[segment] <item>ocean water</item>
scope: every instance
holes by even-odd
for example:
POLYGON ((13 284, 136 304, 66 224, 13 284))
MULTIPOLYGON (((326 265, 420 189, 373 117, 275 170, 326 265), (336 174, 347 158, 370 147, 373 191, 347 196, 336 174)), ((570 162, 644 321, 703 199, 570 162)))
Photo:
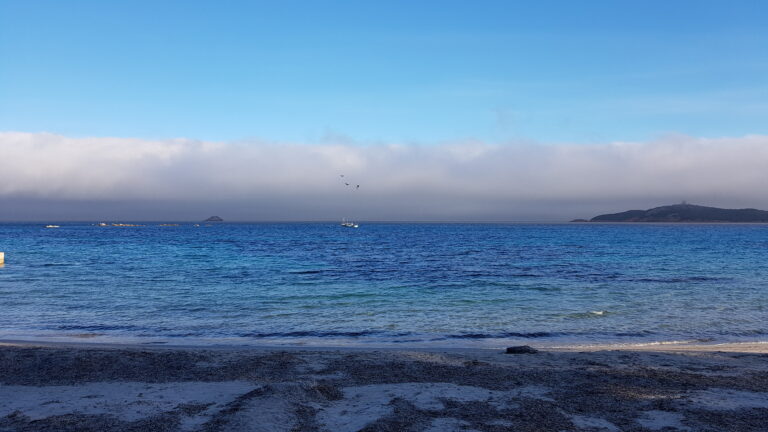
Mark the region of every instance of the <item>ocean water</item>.
POLYGON ((153 222, 139 227, 103 227, 82 223, 47 229, 41 224, 0 224, 0 251, 6 252, 6 263, 0 270, 0 339, 81 340, 111 342, 187 344, 247 344, 499 346, 516 342, 545 345, 569 343, 648 343, 670 341, 768 341, 768 225, 690 224, 363 224, 357 229, 342 228, 337 223, 236 224, 161 226, 153 222))

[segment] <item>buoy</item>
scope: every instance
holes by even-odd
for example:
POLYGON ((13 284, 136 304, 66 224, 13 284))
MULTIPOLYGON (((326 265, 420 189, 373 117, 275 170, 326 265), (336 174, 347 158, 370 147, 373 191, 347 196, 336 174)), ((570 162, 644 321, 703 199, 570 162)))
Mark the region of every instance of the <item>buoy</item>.
POLYGON ((0 252, 0 265, 3 265, 4 263, 4 252, 0 252))

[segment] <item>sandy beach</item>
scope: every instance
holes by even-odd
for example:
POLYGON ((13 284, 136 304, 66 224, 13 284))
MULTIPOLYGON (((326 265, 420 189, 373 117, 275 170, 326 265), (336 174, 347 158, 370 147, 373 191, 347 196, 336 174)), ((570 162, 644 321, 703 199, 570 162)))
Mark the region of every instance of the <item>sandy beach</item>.
POLYGON ((7 342, 0 344, 0 431, 411 431, 764 431, 768 422, 768 344, 607 346, 548 348, 533 354, 505 354, 503 350, 455 349, 256 348, 218 347, 159 347, 88 344, 7 342))

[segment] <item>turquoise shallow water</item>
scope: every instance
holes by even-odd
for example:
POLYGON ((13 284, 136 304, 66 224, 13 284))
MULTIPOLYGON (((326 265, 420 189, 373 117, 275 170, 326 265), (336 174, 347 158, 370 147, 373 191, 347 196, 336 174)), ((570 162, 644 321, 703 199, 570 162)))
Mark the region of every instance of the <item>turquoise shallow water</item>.
POLYGON ((475 345, 521 342, 542 344, 690 340, 716 341, 768 340, 768 225, 548 224, 362 224, 359 229, 346 229, 334 224, 233 224, 163 227, 150 223, 141 227, 100 227, 89 224, 63 224, 57 229, 46 229, 40 224, 0 224, 0 250, 6 253, 6 265, 0 269, 0 339, 29 338, 166 343, 475 345))

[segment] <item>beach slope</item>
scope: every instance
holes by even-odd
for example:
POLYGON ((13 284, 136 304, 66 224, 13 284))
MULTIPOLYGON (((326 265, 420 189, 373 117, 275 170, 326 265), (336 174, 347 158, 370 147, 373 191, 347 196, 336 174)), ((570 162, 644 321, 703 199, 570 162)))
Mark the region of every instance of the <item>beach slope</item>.
POLYGON ((401 431, 718 431, 723 430, 764 431, 768 420, 768 358, 764 343, 739 347, 658 347, 639 349, 583 349, 543 350, 533 354, 505 354, 501 351, 458 349, 443 350, 263 349, 165 348, 5 343, 0 348, 0 431, 401 431))

